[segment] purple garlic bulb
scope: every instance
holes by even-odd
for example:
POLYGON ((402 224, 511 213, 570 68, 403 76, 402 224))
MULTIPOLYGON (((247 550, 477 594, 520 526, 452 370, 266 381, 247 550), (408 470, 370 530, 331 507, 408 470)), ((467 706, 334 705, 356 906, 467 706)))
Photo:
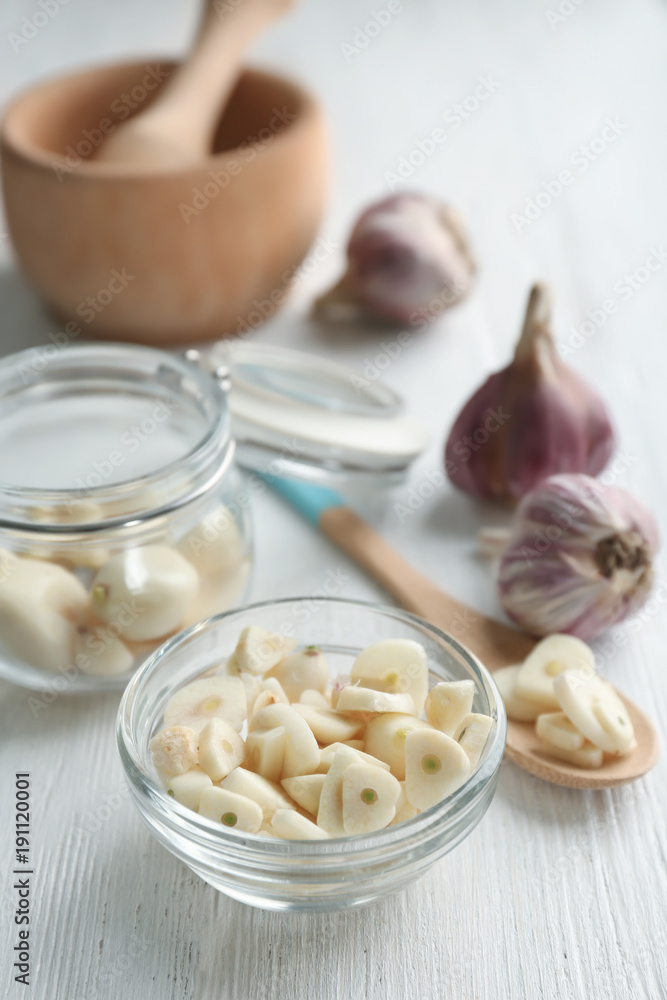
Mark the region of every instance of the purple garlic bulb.
POLYGON ((638 610, 648 597, 654 580, 653 558, 659 546, 658 528, 652 514, 628 492, 617 487, 607 486, 584 474, 562 474, 545 480, 522 500, 516 512, 508 544, 501 558, 498 581, 500 600, 507 614, 524 630, 538 636, 567 632, 584 640, 590 640, 638 610))
POLYGON ((452 483, 460 489, 476 496, 514 501, 520 498, 548 476, 561 473, 578 472, 596 475, 603 470, 615 447, 614 432, 605 405, 597 392, 558 356, 551 331, 551 294, 546 284, 536 284, 531 291, 522 332, 511 364, 489 377, 462 409, 450 432, 445 451, 445 469, 452 483))
POLYGON ((347 271, 335 287, 315 302, 314 314, 324 316, 349 313, 350 309, 364 312, 381 320, 421 327, 458 301, 470 288, 475 267, 462 226, 454 210, 434 198, 415 193, 405 193, 392 196, 369 207, 359 218, 351 234, 347 248, 347 271))

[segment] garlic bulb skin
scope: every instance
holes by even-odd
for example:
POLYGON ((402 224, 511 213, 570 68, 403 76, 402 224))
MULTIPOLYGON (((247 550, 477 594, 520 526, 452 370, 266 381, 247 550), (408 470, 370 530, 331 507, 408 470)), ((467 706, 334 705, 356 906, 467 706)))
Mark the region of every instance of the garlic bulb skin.
POLYGON ((466 294, 471 286, 475 266, 461 222, 453 209, 434 198, 416 193, 400 193, 374 204, 361 214, 352 231, 347 248, 347 271, 338 284, 314 304, 315 315, 335 315, 336 311, 346 314, 352 308, 384 321, 422 327, 466 294))
POLYGON ((489 377, 462 409, 450 432, 445 449, 445 469, 452 483, 463 491, 480 497, 517 501, 548 476, 563 473, 584 473, 594 476, 604 469, 615 447, 613 428, 604 403, 595 390, 558 357, 551 331, 551 295, 547 286, 540 283, 532 287, 522 333, 510 365, 489 377))
POLYGON ((584 640, 590 640, 638 610, 648 597, 654 580, 653 558, 659 544, 658 530, 653 516, 639 501, 620 488, 607 486, 581 473, 551 476, 524 498, 517 509, 508 545, 501 559, 498 580, 500 600, 509 617, 527 632, 540 636, 566 632, 584 640))

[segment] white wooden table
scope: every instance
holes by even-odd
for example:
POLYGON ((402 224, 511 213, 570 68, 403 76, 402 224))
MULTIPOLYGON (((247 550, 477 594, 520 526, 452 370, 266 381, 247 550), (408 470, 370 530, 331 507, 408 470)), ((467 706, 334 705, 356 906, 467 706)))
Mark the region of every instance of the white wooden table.
MULTIPOLYGON (((432 430, 432 445, 414 469, 411 486, 417 490, 440 465, 443 437, 460 405, 487 372, 504 364, 516 336, 530 281, 541 276, 556 286, 558 336, 576 369, 593 378, 614 409, 622 448, 612 478, 648 501, 665 524, 667 395, 667 265, 644 282, 643 262, 667 237, 666 143, 667 9, 659 0, 580 0, 558 5, 559 0, 478 0, 464 4, 434 0, 405 0, 386 26, 362 48, 372 11, 389 7, 383 0, 307 0, 255 53, 257 59, 297 74, 318 92, 330 113, 335 167, 330 211, 321 231, 339 247, 302 285, 287 309, 256 334, 259 339, 316 349, 361 365, 371 364, 394 334, 323 341, 305 320, 306 303, 338 273, 348 226, 364 203, 389 191, 386 178, 437 128, 448 138, 413 172, 408 184, 452 199, 467 215, 482 268, 471 299, 403 350, 384 375, 432 430), (574 181, 527 226, 514 219, 565 168, 574 181), (573 332, 609 298, 618 307, 598 331, 573 332), (597 154, 607 119, 617 122, 616 136, 597 154), (473 98, 482 79, 491 93, 473 98)), ((197 879, 152 840, 126 799, 112 733, 118 698, 59 699, 35 720, 23 690, 0 686, 3 771, 2 983, 10 997, 31 996, 40 1000, 275 1000, 442 1000, 527 1000, 664 998, 667 994, 666 757, 648 778, 623 790, 584 794, 543 784, 505 762, 493 806, 476 832, 407 893, 363 911, 323 917, 266 914, 230 901, 197 879), (29 992, 11 981, 10 798, 15 770, 33 772, 36 887, 33 928, 33 984, 29 992)), ((24 45, 11 40, 41 8, 36 0, 16 0, 0 10, 0 93, 4 99, 34 79, 80 65, 138 54, 181 52, 190 38, 197 7, 182 0, 65 0, 24 45)), ((399 489, 375 521, 394 544, 437 582, 484 611, 499 614, 489 570, 474 557, 474 532, 484 523, 502 523, 504 514, 473 504, 444 485, 402 524, 392 508, 409 494, 399 489)), ((258 557, 253 598, 313 593, 330 568, 342 565, 350 577, 340 596, 383 599, 383 594, 272 496, 255 504, 258 557)), ((605 661, 605 673, 659 721, 667 714, 667 614, 658 603, 605 661)), ((54 326, 16 272, 7 238, 0 241, 0 350, 42 343, 54 326)))

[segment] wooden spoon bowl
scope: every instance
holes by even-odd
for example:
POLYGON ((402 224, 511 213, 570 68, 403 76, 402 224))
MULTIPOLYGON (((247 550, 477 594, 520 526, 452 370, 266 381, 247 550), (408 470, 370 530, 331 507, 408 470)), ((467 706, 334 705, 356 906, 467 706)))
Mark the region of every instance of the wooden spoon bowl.
POLYGON ((322 112, 313 98, 301 88, 277 75, 245 69, 225 109, 210 153, 191 166, 151 169, 95 160, 95 141, 134 112, 148 106, 175 64, 159 64, 133 63, 90 70, 40 85, 20 96, 7 110, 0 139, 5 204, 9 229, 20 264, 31 283, 62 322, 69 337, 97 337, 153 343, 183 343, 247 332, 280 307, 290 278, 315 237, 325 203, 327 172, 327 140, 322 112))

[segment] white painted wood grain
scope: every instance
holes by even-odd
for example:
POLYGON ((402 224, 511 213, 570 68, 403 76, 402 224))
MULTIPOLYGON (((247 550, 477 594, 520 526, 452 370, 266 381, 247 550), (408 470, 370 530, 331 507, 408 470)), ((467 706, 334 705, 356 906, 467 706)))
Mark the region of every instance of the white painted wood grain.
MULTIPOLYGON (((359 1000, 581 1000, 659 1000, 667 995, 666 762, 645 780, 627 789, 585 794, 542 784, 506 762, 491 810, 475 833, 409 892, 363 911, 333 916, 285 916, 254 911, 217 894, 152 841, 126 800, 112 735, 117 698, 59 699, 35 720, 24 691, 1 686, 3 778, 1 858, 10 859, 8 800, 12 774, 18 768, 33 771, 36 860, 34 999, 42 1000, 359 1000)), ((404 10, 348 64, 341 50, 383 0, 309 0, 256 51, 257 58, 307 79, 327 105, 336 147, 331 209, 321 231, 342 246, 350 222, 363 202, 386 191, 385 175, 489 75, 499 87, 410 179, 411 184, 454 199, 468 216, 481 266, 478 285, 470 300, 406 349, 385 375, 433 430, 433 444, 414 469, 412 488, 439 467, 443 436, 461 403, 487 372, 504 362, 517 332, 529 281, 542 276, 556 285, 558 334, 562 341, 608 298, 614 298, 618 310, 570 359, 613 402, 624 456, 615 480, 649 501, 665 525, 667 399, 663 389, 666 372, 667 265, 626 300, 613 287, 667 237, 667 186, 664 181, 667 8, 658 0, 587 0, 552 29, 545 14, 558 2, 404 0, 404 10), (564 167, 580 145, 592 142, 610 116, 628 127, 529 228, 517 234, 510 218, 564 167)), ((194 21, 195 5, 178 0, 71 0, 17 53, 7 37, 39 8, 34 0, 18 0, 0 11, 0 90, 5 97, 48 72, 131 54, 181 51, 194 21)), ((499 613, 487 568, 473 557, 473 537, 480 524, 504 520, 491 508, 473 505, 444 486, 403 524, 391 507, 409 495, 401 489, 375 521, 398 548, 443 586, 486 612, 499 613)), ((382 597, 377 588, 271 496, 264 496, 255 505, 258 541, 255 599, 315 591, 330 566, 344 565, 350 577, 341 596, 382 597)), ((606 674, 659 721, 667 711, 667 616, 658 603, 635 634, 621 628, 611 652, 600 649, 606 674)), ((257 334, 262 339, 320 350, 365 365, 382 350, 381 337, 321 339, 304 319, 307 301, 340 269, 340 248, 298 291, 288 309, 257 334)), ((8 240, 0 240, 0 350, 41 343, 54 327, 12 268, 8 240)), ((9 978, 11 939, 8 875, 2 880, 2 978, 10 998, 26 995, 9 978)), ((664 557, 658 578, 667 583, 664 557)))

